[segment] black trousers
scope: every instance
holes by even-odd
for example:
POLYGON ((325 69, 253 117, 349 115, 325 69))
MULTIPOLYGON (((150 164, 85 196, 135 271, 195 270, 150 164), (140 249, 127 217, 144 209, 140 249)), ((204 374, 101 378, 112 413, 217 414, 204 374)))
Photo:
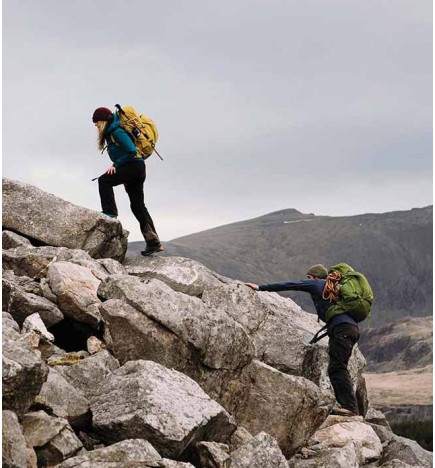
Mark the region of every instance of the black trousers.
POLYGON ((337 402, 344 408, 358 414, 358 407, 350 376, 348 369, 348 362, 351 356, 353 347, 357 342, 359 338, 359 330, 357 326, 349 323, 342 323, 335 326, 330 333, 329 338, 329 353, 330 361, 328 369, 328 374, 333 387, 337 402))
POLYGON ((140 161, 133 161, 116 169, 116 173, 110 175, 106 173, 98 178, 99 188, 102 210, 105 213, 117 216, 118 212, 115 200, 113 187, 123 184, 130 200, 130 206, 133 213, 140 225, 141 231, 147 244, 151 245, 160 242, 152 219, 144 203, 144 192, 143 188, 146 177, 146 173, 145 164, 140 161))

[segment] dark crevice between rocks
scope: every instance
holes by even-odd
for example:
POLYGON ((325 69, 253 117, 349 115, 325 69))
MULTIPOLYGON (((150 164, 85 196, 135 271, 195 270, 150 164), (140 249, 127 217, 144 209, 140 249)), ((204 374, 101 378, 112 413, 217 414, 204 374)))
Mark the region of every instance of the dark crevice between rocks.
POLYGON ((66 318, 48 329, 55 337, 54 344, 60 348, 67 352, 74 352, 83 350, 87 350, 87 341, 90 336, 95 336, 101 340, 103 336, 103 330, 97 330, 89 325, 81 323, 66 318))

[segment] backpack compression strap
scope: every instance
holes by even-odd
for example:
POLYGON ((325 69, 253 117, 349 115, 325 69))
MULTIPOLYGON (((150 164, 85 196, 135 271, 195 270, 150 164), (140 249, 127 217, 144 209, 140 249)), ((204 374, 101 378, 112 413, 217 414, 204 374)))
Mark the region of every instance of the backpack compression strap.
POLYGON ((323 334, 319 336, 319 334, 327 329, 328 325, 326 325, 320 329, 309 343, 310 344, 314 344, 316 343, 328 335, 327 331, 323 334))

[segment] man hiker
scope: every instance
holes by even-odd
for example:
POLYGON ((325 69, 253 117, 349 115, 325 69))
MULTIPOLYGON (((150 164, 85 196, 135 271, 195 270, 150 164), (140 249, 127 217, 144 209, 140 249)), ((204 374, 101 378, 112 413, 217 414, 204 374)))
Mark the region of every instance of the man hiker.
MULTIPOLYGON (((329 337, 329 359, 328 374, 339 406, 333 408, 331 414, 346 416, 358 416, 358 407, 349 372, 347 367, 353 348, 359 337, 359 328, 357 323, 348 313, 341 313, 331 318, 327 325, 327 333, 329 337)), ((279 282, 261 285, 246 282, 246 285, 257 291, 301 291, 308 292, 312 297, 319 319, 326 323, 326 311, 335 304, 336 300, 331 302, 329 297, 325 299, 325 287, 327 283, 328 270, 324 265, 318 264, 310 267, 307 272, 307 279, 296 281, 279 282)))

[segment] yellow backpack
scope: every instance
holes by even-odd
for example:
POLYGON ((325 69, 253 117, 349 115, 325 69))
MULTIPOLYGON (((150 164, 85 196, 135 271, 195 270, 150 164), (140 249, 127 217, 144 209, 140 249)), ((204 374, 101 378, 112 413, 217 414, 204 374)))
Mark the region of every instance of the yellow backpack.
POLYGON ((138 151, 136 157, 146 159, 155 151, 162 161, 163 159, 155 148, 158 138, 158 132, 155 123, 148 117, 144 115, 139 115, 133 107, 129 106, 122 107, 118 104, 116 104, 117 112, 121 127, 125 130, 132 136, 135 145, 138 151))

